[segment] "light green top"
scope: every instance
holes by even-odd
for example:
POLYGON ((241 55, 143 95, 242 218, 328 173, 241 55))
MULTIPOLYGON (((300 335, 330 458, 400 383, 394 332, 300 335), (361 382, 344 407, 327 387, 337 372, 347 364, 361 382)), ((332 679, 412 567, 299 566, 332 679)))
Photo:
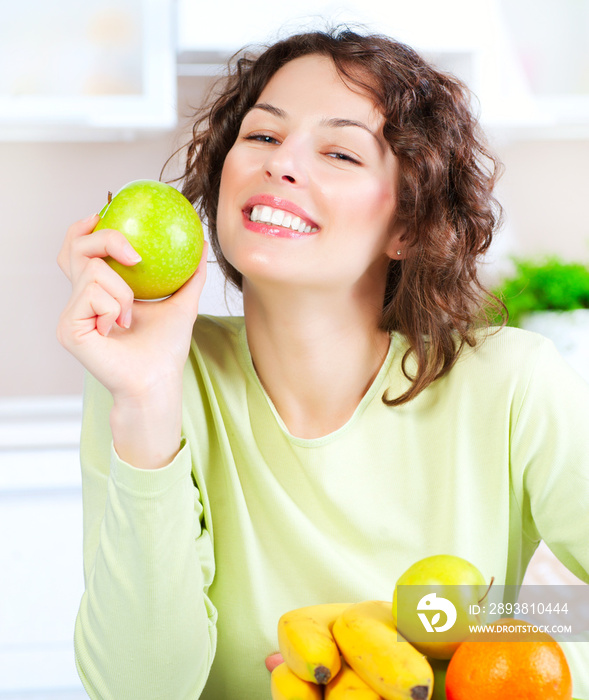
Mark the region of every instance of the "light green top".
MULTIPOLYGON (((400 371, 404 341, 395 335, 380 372, 347 425, 320 439, 302 439, 290 435, 258 380, 249 354, 243 318, 200 317, 197 322, 184 380, 184 446, 172 464, 157 471, 142 471, 120 461, 113 451, 108 419, 111 397, 92 377, 87 378, 82 440, 85 591, 76 624, 75 643, 78 668, 90 697, 108 700, 193 700, 200 696, 209 700, 269 700, 269 674, 264 665, 265 656, 277 650, 276 624, 281 613, 303 605, 391 598, 396 579, 411 563, 429 554, 450 553, 465 557, 498 583, 519 583, 541 537, 570 570, 589 583, 589 388, 562 360, 550 342, 535 334, 506 328, 489 336, 476 350, 466 349, 449 375, 437 381, 409 404, 390 408, 380 400, 385 390, 396 397, 407 384, 400 371)), ((583 685, 578 676, 575 692, 589 698, 589 681, 583 685)), ((572 655, 586 646, 576 642, 572 655)))

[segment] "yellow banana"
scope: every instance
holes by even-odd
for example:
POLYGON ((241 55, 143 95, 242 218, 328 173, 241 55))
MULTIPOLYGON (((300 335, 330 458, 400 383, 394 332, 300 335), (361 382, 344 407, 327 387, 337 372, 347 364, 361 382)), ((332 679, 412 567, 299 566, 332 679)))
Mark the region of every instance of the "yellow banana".
POLYGON ((325 686, 324 696, 325 700, 381 700, 381 696, 362 680, 352 668, 343 659, 341 669, 337 676, 325 686))
POLYGON ((346 661, 367 684, 386 700, 430 700, 433 686, 433 672, 425 657, 405 640, 399 636, 393 622, 391 602, 377 601, 365 601, 349 607, 339 616, 333 626, 333 635, 346 661))
POLYGON ((335 620, 350 604, 334 603, 298 608, 282 615, 278 623, 278 643, 280 652, 289 668, 302 679, 319 684, 326 684, 340 669, 340 652, 331 633, 331 629, 335 620))
POLYGON ((282 663, 275 667, 271 675, 271 696, 272 700, 321 700, 323 696, 322 687, 314 683, 302 680, 287 667, 286 663, 282 663))

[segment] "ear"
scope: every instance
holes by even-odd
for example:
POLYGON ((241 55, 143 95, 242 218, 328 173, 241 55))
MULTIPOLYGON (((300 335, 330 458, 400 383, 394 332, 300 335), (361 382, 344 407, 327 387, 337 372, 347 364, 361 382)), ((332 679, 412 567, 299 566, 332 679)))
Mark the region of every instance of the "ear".
POLYGON ((399 260, 405 257, 407 245, 404 239, 406 231, 406 227, 399 224, 392 229, 390 239, 385 252, 390 259, 395 260, 399 260))

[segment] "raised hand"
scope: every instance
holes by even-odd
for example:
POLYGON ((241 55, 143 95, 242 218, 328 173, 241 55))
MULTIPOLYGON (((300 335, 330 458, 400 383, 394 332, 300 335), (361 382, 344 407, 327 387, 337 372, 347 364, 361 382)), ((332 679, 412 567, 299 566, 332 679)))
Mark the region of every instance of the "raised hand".
POLYGON ((122 234, 114 230, 103 230, 92 233, 98 217, 90 217, 71 225, 58 258, 58 264, 72 283, 72 295, 60 318, 57 333, 60 342, 111 392, 114 402, 111 424, 116 447, 123 458, 131 457, 142 462, 134 466, 164 466, 160 463, 175 452, 170 445, 179 443, 181 412, 181 389, 183 368, 189 351, 193 325, 198 312, 198 304, 206 277, 206 243, 198 270, 184 286, 168 299, 156 302, 134 302, 131 290, 118 274, 103 260, 109 255, 124 265, 134 265, 140 260, 122 234), (149 432, 153 422, 151 435, 143 435, 147 449, 154 449, 153 460, 141 446, 141 430, 149 432), (162 449, 152 443, 162 433, 162 449))

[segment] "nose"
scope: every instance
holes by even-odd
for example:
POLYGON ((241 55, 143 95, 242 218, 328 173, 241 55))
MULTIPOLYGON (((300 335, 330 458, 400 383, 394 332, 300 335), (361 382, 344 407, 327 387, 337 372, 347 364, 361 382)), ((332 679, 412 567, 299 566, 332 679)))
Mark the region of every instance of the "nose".
POLYGON ((294 142, 290 142, 286 139, 280 145, 276 146, 268 156, 264 164, 265 172, 265 178, 269 181, 278 181, 294 185, 301 185, 305 183, 307 179, 300 146, 296 146, 294 142))

